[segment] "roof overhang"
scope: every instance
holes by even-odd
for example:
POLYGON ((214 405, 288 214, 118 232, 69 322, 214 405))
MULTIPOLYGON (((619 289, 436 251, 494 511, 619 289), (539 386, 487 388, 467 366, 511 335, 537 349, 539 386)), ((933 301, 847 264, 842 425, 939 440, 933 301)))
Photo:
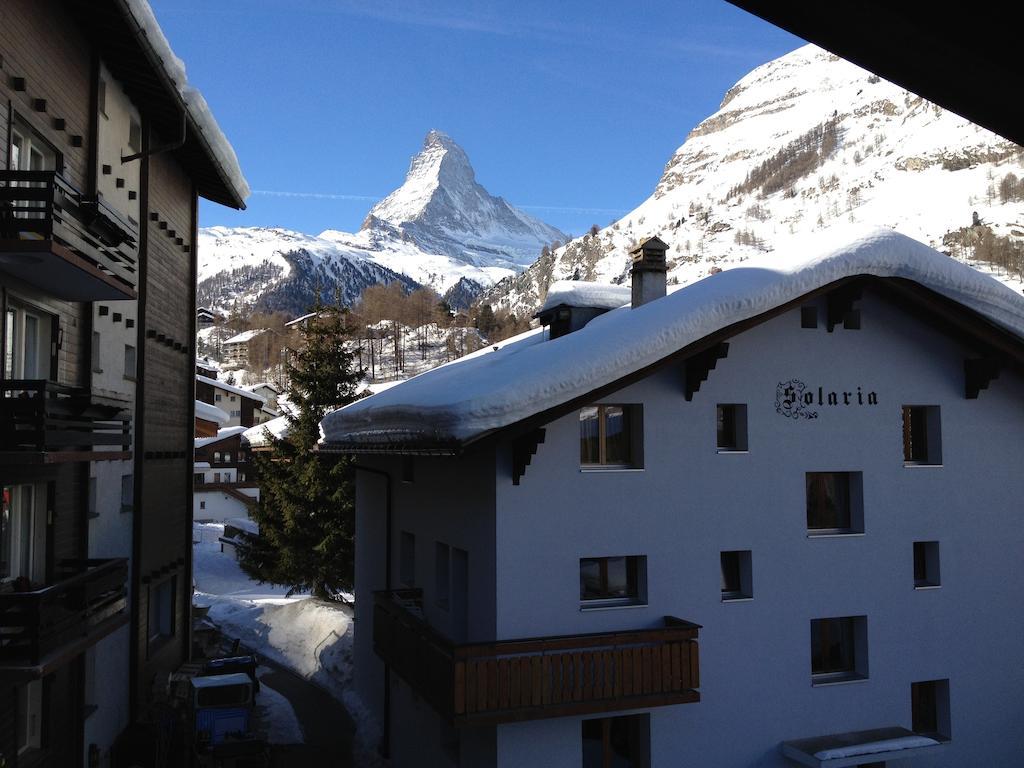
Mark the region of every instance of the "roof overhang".
POLYGON ((193 180, 199 196, 234 209, 245 209, 245 203, 217 159, 211 145, 190 114, 177 88, 167 75, 145 33, 136 22, 124 0, 64 0, 69 12, 96 47, 98 54, 135 104, 144 114, 158 134, 167 142, 181 136, 182 115, 187 115, 185 143, 174 152, 193 180))
POLYGON ((964 9, 955 6, 923 12, 922 6, 871 0, 855 3, 780 3, 767 0, 728 0, 729 2, 835 54, 952 111, 1016 143, 1024 145, 1024 125, 1017 102, 1009 96, 1019 89, 1020 67, 1018 57, 1020 11, 1006 5, 987 2, 964 9), (966 29, 974 19, 985 19, 984 34, 973 34, 966 29))

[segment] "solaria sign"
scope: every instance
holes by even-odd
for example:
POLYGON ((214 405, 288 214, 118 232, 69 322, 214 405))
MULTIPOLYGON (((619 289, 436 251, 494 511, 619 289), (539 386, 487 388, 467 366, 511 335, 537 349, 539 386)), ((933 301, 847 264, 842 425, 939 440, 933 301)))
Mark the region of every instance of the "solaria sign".
POLYGON ((873 391, 865 392, 859 386, 853 391, 843 391, 825 390, 823 386, 810 387, 797 378, 784 382, 778 382, 775 403, 778 414, 795 419, 816 419, 819 415, 817 408, 871 406, 878 406, 878 394, 873 391))

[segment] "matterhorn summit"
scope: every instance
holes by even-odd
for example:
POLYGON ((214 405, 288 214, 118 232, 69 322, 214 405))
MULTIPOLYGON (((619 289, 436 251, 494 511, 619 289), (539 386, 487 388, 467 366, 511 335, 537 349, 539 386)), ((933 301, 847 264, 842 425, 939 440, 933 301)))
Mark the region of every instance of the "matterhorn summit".
POLYGON ((199 302, 208 307, 228 309, 240 303, 255 309, 301 312, 310 303, 314 284, 340 292, 346 302, 352 302, 367 285, 399 279, 410 287, 427 286, 447 296, 456 305, 465 305, 481 290, 519 272, 535 260, 545 245, 569 239, 564 233, 520 211, 479 184, 466 152, 449 136, 433 129, 425 137, 422 150, 412 158, 404 183, 372 208, 357 233, 328 229, 315 237, 278 228, 210 228, 201 231, 199 302))

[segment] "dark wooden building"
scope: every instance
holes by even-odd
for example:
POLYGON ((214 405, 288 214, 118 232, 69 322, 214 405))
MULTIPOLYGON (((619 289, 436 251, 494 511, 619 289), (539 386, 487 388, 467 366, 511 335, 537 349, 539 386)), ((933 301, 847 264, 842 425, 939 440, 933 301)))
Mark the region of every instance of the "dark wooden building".
POLYGON ((198 196, 241 209, 247 191, 234 157, 211 117, 185 97, 167 45, 146 4, 127 0, 5 0, 0 5, 0 319, 4 352, 0 383, 0 479, 3 513, 0 525, 0 754, 6 766, 111 765, 115 741, 129 723, 151 720, 154 695, 190 653, 191 516, 194 410, 196 241, 198 196))

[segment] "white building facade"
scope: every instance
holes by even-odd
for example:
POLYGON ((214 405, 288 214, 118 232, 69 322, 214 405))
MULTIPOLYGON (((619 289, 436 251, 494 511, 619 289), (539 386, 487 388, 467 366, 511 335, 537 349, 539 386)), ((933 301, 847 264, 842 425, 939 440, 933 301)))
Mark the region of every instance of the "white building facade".
POLYGON ((649 295, 557 340, 535 333, 462 364, 463 391, 443 399, 444 381, 402 385, 327 418, 325 448, 358 451, 357 512, 357 690, 381 721, 394 765, 709 766, 947 766, 1015 764, 1024 748, 1018 724, 1024 712, 1024 672, 1015 661, 1024 629, 1018 563, 1024 538, 1016 518, 1024 483, 1015 462, 1024 443, 1023 302, 1008 290, 907 239, 892 234, 862 241, 776 278, 735 269, 656 301, 649 295), (620 353, 629 338, 648 349, 640 360, 620 353), (528 400, 510 407, 504 386, 528 400), (409 415, 419 403, 421 427, 409 415))

